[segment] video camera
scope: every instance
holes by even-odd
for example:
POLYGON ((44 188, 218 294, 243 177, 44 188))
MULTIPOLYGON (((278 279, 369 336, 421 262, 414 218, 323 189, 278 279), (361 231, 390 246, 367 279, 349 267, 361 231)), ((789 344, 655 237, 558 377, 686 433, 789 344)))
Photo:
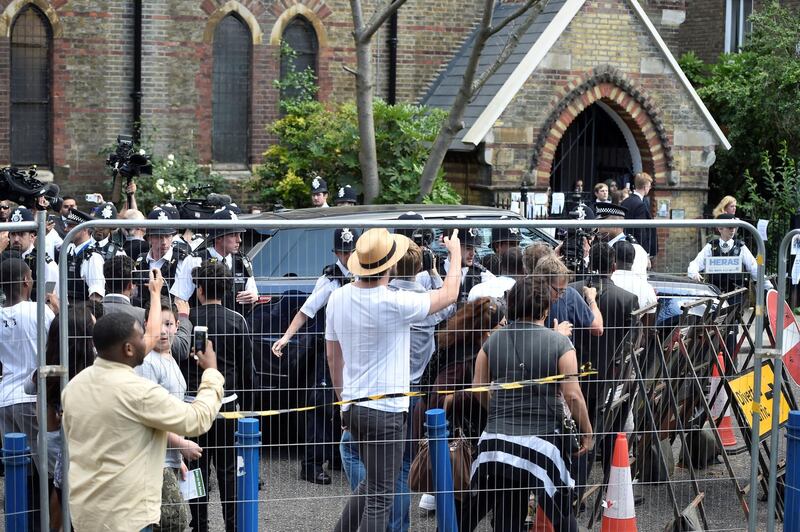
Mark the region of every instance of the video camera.
POLYGON ((112 168, 112 173, 115 178, 118 174, 124 177, 129 181, 133 178, 143 174, 148 175, 152 175, 152 167, 149 157, 144 150, 135 151, 134 143, 132 137, 127 135, 118 135, 117 140, 117 146, 114 152, 109 155, 106 161, 106 165, 112 168))
MULTIPOLYGON (((143 174, 148 175, 152 175, 152 167, 149 157, 143 149, 135 152, 134 142, 132 137, 127 135, 118 135, 117 140, 117 146, 114 152, 108 156, 106 163, 112 170, 112 175, 115 180, 119 174, 126 179, 126 184, 130 185, 133 178, 143 174)), ((129 209, 132 204, 132 198, 131 194, 127 194, 127 205, 129 209)))
MULTIPOLYGON (((573 273, 579 275, 587 273, 587 269, 585 261, 585 256, 584 241, 593 239, 597 230, 593 229, 576 228, 574 229, 559 229, 555 237, 563 242, 562 251, 564 262, 573 273)), ((586 219, 585 204, 579 199, 573 209, 569 210, 567 215, 563 218, 581 220, 586 219)))
POLYGON ((41 206, 39 199, 44 198, 55 212, 60 211, 63 200, 59 195, 61 189, 54 183, 44 183, 36 179, 37 171, 34 167, 24 171, 14 167, 7 167, 0 169, 0 199, 12 201, 33 210, 45 210, 46 207, 41 206))
POLYGON ((430 229, 399 229, 395 232, 405 235, 417 245, 421 248, 422 254, 422 267, 424 271, 430 271, 437 262, 437 258, 430 247, 434 239, 434 232, 430 229))

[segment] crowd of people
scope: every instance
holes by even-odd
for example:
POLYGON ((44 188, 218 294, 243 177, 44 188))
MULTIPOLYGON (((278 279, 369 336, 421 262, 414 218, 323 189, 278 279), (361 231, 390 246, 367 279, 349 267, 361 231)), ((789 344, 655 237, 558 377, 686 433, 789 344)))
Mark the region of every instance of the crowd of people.
MULTIPOLYGON (((472 530, 490 512, 497 530, 520 529, 528 513, 532 494, 557 530, 577 530, 575 493, 585 483, 596 457, 608 471, 613 450, 610 434, 624 429, 627 414, 605 427, 600 412, 618 376, 620 347, 637 324, 632 314, 640 309, 646 326, 671 317, 660 308, 646 274, 659 248, 654 230, 626 234, 622 228, 607 228, 581 236, 581 275, 550 246, 540 241, 523 248, 518 229, 492 229, 492 254, 478 260, 481 232, 475 229, 452 230, 441 236, 447 260, 433 260, 426 231, 342 228, 333 231, 332 260, 267 356, 284 357, 288 344, 313 321, 323 324, 309 373, 308 404, 319 407, 309 414, 298 478, 323 485, 332 483, 328 468, 341 464, 353 493, 344 508, 335 530, 409 530, 410 522, 409 471, 424 431, 424 412, 431 407, 445 407, 452 424, 471 436, 476 447, 470 488, 458 498, 459 530, 472 530), (500 388, 490 394, 464 392, 474 385, 528 381, 566 374, 554 384, 500 388), (598 375, 578 380, 578 368, 589 362, 598 375)), ((251 324, 246 319, 260 298, 237 224, 198 235, 178 231, 181 216, 195 218, 166 203, 144 215, 133 206, 120 212, 110 201, 99 204, 91 214, 78 209, 76 199, 66 197, 64 210, 48 219, 47 250, 36 249, 33 232, 0 233, 0 286, 4 297, 0 333, 0 431, 25 433, 33 443, 40 429, 48 431, 51 498, 41 502, 33 489, 34 507, 49 504, 53 530, 60 526, 64 471, 69 473, 71 519, 78 530, 123 529, 208 530, 208 495, 184 502, 178 483, 197 468, 208 487, 211 467, 215 470, 226 531, 236 530, 236 489, 235 422, 216 414, 260 408, 251 324), (57 365, 60 357, 59 312, 67 313, 70 383, 62 390, 58 378, 47 377, 47 420, 36 418, 36 327, 47 327, 47 364, 57 365), (68 247, 60 245, 64 233, 94 218, 175 221, 175 228, 79 230, 68 247), (47 282, 46 324, 37 324, 34 285, 47 282), (57 262, 68 261, 68 301, 58 301, 57 262), (35 279, 36 253, 47 253, 46 280, 35 279), (208 344, 192 345, 193 327, 207 328, 208 344)), ((754 273, 755 260, 733 230, 723 228, 686 268, 688 276, 701 278, 707 256, 742 256, 742 273, 708 276, 723 291, 743 281, 745 272, 754 273)), ((603 182, 594 187, 593 216, 610 220, 649 216, 646 199, 653 179, 645 174, 635 176, 633 195, 616 204, 607 200, 613 192, 603 182)), ((32 211, 0 201, 1 221, 33 221, 32 211)), ((314 178, 311 195, 316 207, 327 207, 328 189, 323 178, 314 178)), ((238 221, 239 208, 232 203, 217 207, 209 219, 238 221)), ((355 192, 345 185, 336 192, 336 205, 356 204, 355 192)), ((735 217, 735 198, 720 206, 722 219, 735 217)), ((406 213, 401 219, 424 220, 418 213, 406 213)))

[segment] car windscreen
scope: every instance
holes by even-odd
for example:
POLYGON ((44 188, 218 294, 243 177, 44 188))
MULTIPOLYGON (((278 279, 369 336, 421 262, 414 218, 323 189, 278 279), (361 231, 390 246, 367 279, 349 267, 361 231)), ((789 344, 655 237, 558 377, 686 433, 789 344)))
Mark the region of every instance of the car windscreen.
POLYGON ((256 277, 280 277, 289 275, 303 277, 318 277, 326 264, 333 262, 332 245, 334 229, 328 228, 309 229, 304 227, 296 229, 285 229, 276 231, 257 254, 251 258, 256 277))
MULTIPOLYGON (((550 245, 551 243, 544 234, 537 230, 522 227, 524 228, 519 228, 519 233, 521 238, 520 247, 524 248, 537 241, 542 241, 550 245)), ((479 257, 489 254, 494 253, 491 247, 491 229, 487 228, 479 228, 482 244, 476 248, 476 255, 479 257)), ((442 242, 441 238, 443 231, 440 229, 434 229, 434 241, 431 247, 437 254, 446 255, 447 251, 442 242)))
MULTIPOLYGON (((332 253, 333 229, 307 228, 278 230, 254 252, 250 256, 253 265, 254 273, 257 278, 264 278, 290 276, 307 277, 318 277, 325 266, 335 260, 332 253)), ((546 240, 547 236, 537 230, 520 228, 520 234, 522 238, 521 246, 526 247, 535 241, 546 240)), ((487 228, 480 228, 483 245, 475 250, 479 258, 494 252, 489 247, 491 240, 491 230, 487 228)), ((441 229, 434 230, 435 238, 431 246, 432 250, 438 254, 446 255, 446 249, 441 241, 441 229)), ((476 226, 481 221, 476 220, 476 226)))

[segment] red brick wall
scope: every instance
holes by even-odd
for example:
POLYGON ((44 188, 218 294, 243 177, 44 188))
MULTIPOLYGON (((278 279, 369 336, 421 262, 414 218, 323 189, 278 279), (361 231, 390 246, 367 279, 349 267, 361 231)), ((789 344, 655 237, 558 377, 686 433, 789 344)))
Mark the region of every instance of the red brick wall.
MULTIPOLYGON (((681 53, 689 51, 693 51, 703 60, 708 63, 715 62, 724 51, 725 39, 725 0, 687 0, 687 11, 686 22, 681 26, 679 37, 681 53)), ((794 9, 800 9, 800 0, 780 0, 781 5, 794 9)), ((764 4, 764 0, 755 0, 755 9, 764 4)))

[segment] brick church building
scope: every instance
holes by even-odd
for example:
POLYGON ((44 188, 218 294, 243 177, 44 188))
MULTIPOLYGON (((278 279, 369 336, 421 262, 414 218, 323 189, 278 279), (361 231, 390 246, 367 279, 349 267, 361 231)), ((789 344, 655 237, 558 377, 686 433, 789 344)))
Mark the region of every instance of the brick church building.
MULTIPOLYGON (((271 142, 265 127, 279 116, 279 93, 272 83, 285 71, 279 50, 283 38, 297 51, 297 67, 311 66, 317 74, 321 101, 342 101, 354 98, 354 80, 346 69, 356 65, 349 2, 342 0, 131 0, 1 0, 0 10, 0 162, 18 165, 36 164, 70 191, 105 178, 101 149, 112 144, 118 133, 129 133, 137 116, 153 135, 154 144, 164 151, 191 150, 214 169, 235 178, 247 175, 271 142)), ((544 8, 523 36, 505 66, 495 73, 467 109, 464 126, 446 159, 448 176, 468 203, 486 202, 493 192, 516 189, 525 177, 534 189, 570 190, 580 178, 586 189, 608 176, 620 180, 642 169, 655 176, 654 195, 687 217, 699 216, 708 190, 708 168, 728 142, 674 60, 681 52, 693 49, 706 59, 739 46, 747 30, 746 18, 755 0, 546 0, 544 8)), ((387 100, 417 102, 448 108, 470 47, 482 0, 408 1, 374 38, 375 94, 387 100)), ((486 50, 488 61, 501 44, 502 32, 486 50)), ((496 9, 498 18, 515 6, 505 2, 496 9)), ((366 12, 381 2, 364 0, 366 12)))

